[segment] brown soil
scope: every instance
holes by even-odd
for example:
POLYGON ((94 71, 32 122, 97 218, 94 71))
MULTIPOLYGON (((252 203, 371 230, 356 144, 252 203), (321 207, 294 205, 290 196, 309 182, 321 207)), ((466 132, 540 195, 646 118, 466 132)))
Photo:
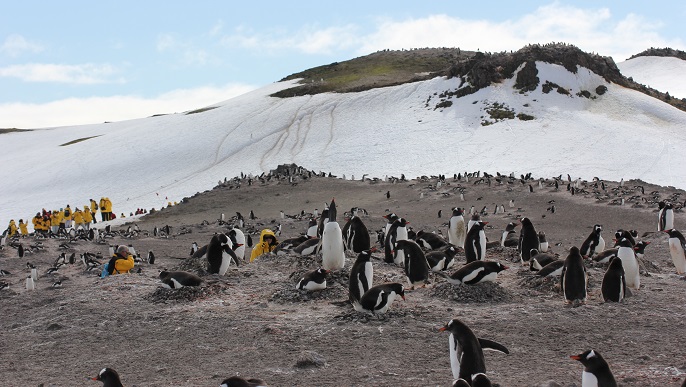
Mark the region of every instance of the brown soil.
MULTIPOLYGON (((140 263, 141 273, 100 278, 79 264, 61 268, 58 274, 44 274, 60 252, 107 252, 108 245, 79 240, 66 250, 59 248, 60 240, 44 240, 46 248, 19 259, 11 246, 0 251, 0 267, 13 273, 0 279, 10 283, 10 289, 0 290, 0 386, 99 386, 99 382, 88 380, 106 366, 119 371, 125 386, 217 386, 227 376, 258 377, 275 386, 449 386, 452 381, 446 336, 437 329, 454 317, 465 321, 477 335, 500 342, 511 350, 509 355, 487 351, 485 355, 489 378, 501 386, 537 386, 552 380, 562 386, 580 385, 582 366, 568 357, 593 347, 608 360, 620 386, 679 386, 686 372, 686 358, 681 344, 686 341, 683 325, 686 314, 686 280, 675 275, 664 233, 655 233, 657 205, 635 198, 621 206, 610 204, 622 191, 611 191, 618 183, 608 183, 609 198, 599 200, 592 194, 570 195, 563 187, 557 192, 548 186, 529 194, 526 184, 480 185, 449 180, 449 185, 434 189, 435 180, 392 183, 354 182, 331 178, 317 178, 297 183, 243 184, 240 189, 218 188, 140 220, 141 235, 129 239, 117 236, 107 240, 108 244, 132 244, 143 256, 151 249, 158 258, 154 265, 140 263), (482 216, 488 222, 487 237, 497 241, 506 223, 522 215, 530 217, 538 231, 545 231, 553 252, 565 257, 568 247, 581 244, 595 223, 602 224, 608 245, 616 229, 636 229, 649 242, 641 288, 620 304, 602 303, 599 288, 605 268, 589 264, 589 302, 579 307, 566 306, 554 282, 533 279, 527 269, 514 262, 515 250, 497 247, 489 250, 486 258, 509 264, 496 283, 457 288, 436 275, 429 287, 407 292, 407 301, 397 301, 383 318, 354 312, 351 306, 335 303, 347 299, 347 274, 355 257, 349 254, 345 269, 329 277, 329 288, 319 293, 304 294, 293 289, 301 274, 318 267, 316 259, 292 255, 265 257, 231 270, 223 277, 204 274, 204 262, 187 259, 192 241, 205 245, 214 233, 227 230, 215 222, 221 212, 229 217, 238 211, 246 216, 252 209, 259 218, 246 224, 256 242, 260 229, 283 223, 282 240, 306 231, 306 220, 279 219, 280 209, 291 215, 320 209, 335 196, 340 213, 354 205, 367 209, 370 216, 363 219, 372 233, 382 227, 387 210, 410 219, 413 230, 444 231, 452 206, 487 208, 490 215, 495 204, 505 204, 506 214, 482 216), (200 289, 163 290, 157 277, 161 268, 195 270, 206 280, 200 289), (27 260, 38 266, 41 277, 34 292, 23 289, 27 260), (172 225, 172 237, 152 237, 152 228, 172 225), (460 185, 466 189, 464 203, 453 189, 460 185), (60 278, 64 287, 53 290, 50 285, 60 278), (556 213, 545 211, 555 199, 556 213), (508 208, 508 200, 515 199, 515 209, 508 208)), ((672 196, 674 189, 645 185, 645 196, 632 189, 639 182, 626 182, 623 197, 638 195, 649 201, 672 196)), ((375 260, 374 283, 406 280, 401 268, 375 260)), ((683 213, 676 213, 676 226, 683 226, 683 213)))

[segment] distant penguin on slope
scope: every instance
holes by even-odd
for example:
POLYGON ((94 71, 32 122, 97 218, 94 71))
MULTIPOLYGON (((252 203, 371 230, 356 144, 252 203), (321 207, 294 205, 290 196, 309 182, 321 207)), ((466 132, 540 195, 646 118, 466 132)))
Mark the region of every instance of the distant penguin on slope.
POLYGON ((463 209, 456 207, 452 209, 452 215, 449 221, 448 237, 448 242, 453 245, 458 247, 463 248, 466 235, 466 231, 465 222, 463 214, 463 209))
POLYGON ((580 248, 580 252, 582 256, 591 258, 593 255, 602 251, 605 249, 605 242, 601 235, 602 230, 602 226, 598 224, 593 226, 593 230, 583 243, 580 248))
POLYGON ((537 249, 540 247, 540 243, 538 235, 530 219, 526 217, 520 219, 521 227, 518 248, 519 253, 522 264, 526 264, 530 259, 530 253, 532 249, 537 249))
POLYGON ((673 206, 671 203, 667 203, 662 200, 659 204, 658 219, 658 231, 664 231, 669 230, 674 228, 674 217, 673 206))
POLYGON ((539 252, 543 253, 547 252, 549 248, 549 244, 546 238, 546 236, 544 232, 540 232, 538 233, 539 239, 539 252))
POLYGON ((677 272, 677 274, 681 275, 686 274, 686 240, 681 232, 675 229, 670 229, 663 232, 669 233, 669 239, 668 241, 670 253, 672 260, 677 272))
POLYGON ((345 255, 342 231, 336 220, 337 214, 335 200, 333 198, 328 210, 329 221, 325 224, 321 239, 322 265, 323 268, 330 271, 339 270, 343 268, 345 264, 345 255))

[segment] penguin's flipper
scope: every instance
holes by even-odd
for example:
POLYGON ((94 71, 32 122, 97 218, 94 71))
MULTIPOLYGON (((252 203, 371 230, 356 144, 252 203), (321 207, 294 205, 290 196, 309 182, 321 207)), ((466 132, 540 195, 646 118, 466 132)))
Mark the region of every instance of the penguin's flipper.
POLYGON ((481 345, 482 349, 486 349, 498 351, 507 354, 509 354, 509 350, 503 345, 493 341, 481 338, 478 338, 479 344, 481 345))

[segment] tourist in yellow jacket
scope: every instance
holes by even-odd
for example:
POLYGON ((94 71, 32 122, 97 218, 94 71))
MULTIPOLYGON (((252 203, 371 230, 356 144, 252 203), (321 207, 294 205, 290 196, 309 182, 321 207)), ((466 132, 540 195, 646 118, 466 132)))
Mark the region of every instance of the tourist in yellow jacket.
POLYGON ((40 213, 37 213, 35 217, 32 218, 32 223, 34 228, 34 232, 37 233, 42 234, 43 232, 43 221, 42 217, 40 213))
POLYGON ((85 223, 83 212, 78 208, 77 207, 73 215, 74 228, 77 230, 80 228, 86 229, 85 228, 84 222, 85 223))
POLYGON ((61 222, 61 217, 59 211, 55 210, 51 213, 50 221, 51 231, 52 234, 57 235, 59 230, 59 226, 61 222))
POLYGON ((105 197, 105 209, 108 215, 107 214, 107 219, 110 220, 112 220, 112 215, 113 211, 112 207, 112 203, 109 197, 105 197))
POLYGON ((100 201, 99 202, 99 208, 101 213, 101 217, 102 221, 106 221, 107 220, 106 205, 105 197, 101 197, 100 201))
POLYGON ((275 235, 273 231, 269 229, 264 229, 261 233, 259 243, 252 249, 250 261, 252 262, 254 259, 263 254, 268 253, 272 251, 277 247, 278 243, 275 235))
POLYGON ((72 226, 73 215, 74 215, 72 210, 69 204, 64 208, 63 215, 64 213, 64 221, 66 229, 70 229, 72 226))
POLYGON ((109 275, 120 274, 128 273, 134 266, 134 258, 130 254, 127 246, 121 245, 118 248, 116 253, 112 256, 110 260, 105 266, 101 274, 101 279, 109 275))
POLYGON ((20 219, 19 222, 19 227, 22 237, 25 237, 29 235, 27 223, 24 223, 23 219, 20 219))
POLYGON ((90 210, 92 217, 92 221, 94 224, 97 223, 96 216, 96 214, 98 210, 98 204, 95 200, 91 199, 90 200, 90 210))
POLYGON ((16 233, 17 231, 17 226, 14 220, 12 219, 11 219, 8 226, 9 234, 8 232, 9 237, 13 237, 16 233))
POLYGON ((86 206, 84 206, 83 216, 84 220, 84 226, 85 230, 89 230, 90 228, 90 223, 95 221, 94 214, 91 214, 91 210, 87 204, 86 206))

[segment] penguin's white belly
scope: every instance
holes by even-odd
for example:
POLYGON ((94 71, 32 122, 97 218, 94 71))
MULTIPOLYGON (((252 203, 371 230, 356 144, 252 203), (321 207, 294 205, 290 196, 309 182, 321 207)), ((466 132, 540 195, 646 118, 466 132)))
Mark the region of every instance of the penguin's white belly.
POLYGON ((493 272, 491 273, 486 275, 482 278, 480 282, 494 282, 497 277, 497 273, 493 272))
MULTIPOLYGON (((304 290, 313 291, 318 290, 322 290, 326 288, 326 281, 323 281, 321 284, 314 281, 310 281, 310 282, 306 284, 303 288, 304 290)), ((300 287, 300 282, 296 288, 299 289, 300 287)))
POLYGON ((482 261, 485 260, 486 250, 486 237, 484 231, 480 231, 479 236, 480 240, 479 241, 481 249, 480 254, 480 256, 476 258, 482 261))
POLYGON ((501 241, 501 246, 505 247, 504 246, 504 244, 506 239, 509 234, 509 232, 508 231, 504 231, 502 234, 501 241))
POLYGON ((621 259, 625 274, 626 286, 639 290, 640 286, 640 279, 638 263, 633 252, 630 248, 624 247, 619 249, 617 256, 621 259), (624 251, 625 248, 629 251, 624 251))
POLYGON ((674 218, 673 211, 667 211, 665 215, 665 230, 670 230, 674 228, 674 218))
POLYGON ((222 261, 219 270, 218 274, 220 275, 224 275, 227 271, 230 265, 231 261, 231 257, 228 253, 224 252, 222 252, 222 261))
POLYGON ((582 387, 598 387, 598 380, 594 374, 584 371, 582 373, 582 387))
POLYGON ((402 250, 398 250, 397 252, 396 250, 396 255, 394 259, 394 263, 399 266, 404 266, 405 258, 404 251, 402 250))
POLYGON ((686 271, 686 261, 683 248, 680 242, 677 238, 670 238, 669 243, 670 253, 678 274, 684 274, 686 271))
POLYGON ((455 343, 454 335, 450 332, 449 339, 449 346, 450 356, 451 368, 453 375, 453 379, 458 379, 460 372, 460 360, 461 351, 458 351, 459 348, 456 348, 456 345, 460 345, 455 343))
POLYGON ((539 252, 547 252, 549 247, 549 246, 548 242, 541 242, 539 245, 539 252))
POLYGON ((606 243, 602 237, 603 236, 599 236, 599 240, 594 253, 597 254, 605 250, 606 243))
POLYGON ((324 227, 322 238, 322 267, 327 270, 339 270, 343 268, 345 264, 345 257, 343 241, 341 229, 337 222, 328 222, 324 227))
MULTIPOLYGON (((373 266, 371 262, 366 262, 364 268, 366 279, 367 285, 367 289, 371 288, 372 287, 373 275, 373 266)), ((360 291, 360 295, 364 295, 364 290, 360 291)))
POLYGON ((377 310, 377 313, 382 313, 380 314, 386 313, 389 308, 395 299, 396 293, 394 292, 390 292, 388 295, 386 304, 381 308, 377 310))

